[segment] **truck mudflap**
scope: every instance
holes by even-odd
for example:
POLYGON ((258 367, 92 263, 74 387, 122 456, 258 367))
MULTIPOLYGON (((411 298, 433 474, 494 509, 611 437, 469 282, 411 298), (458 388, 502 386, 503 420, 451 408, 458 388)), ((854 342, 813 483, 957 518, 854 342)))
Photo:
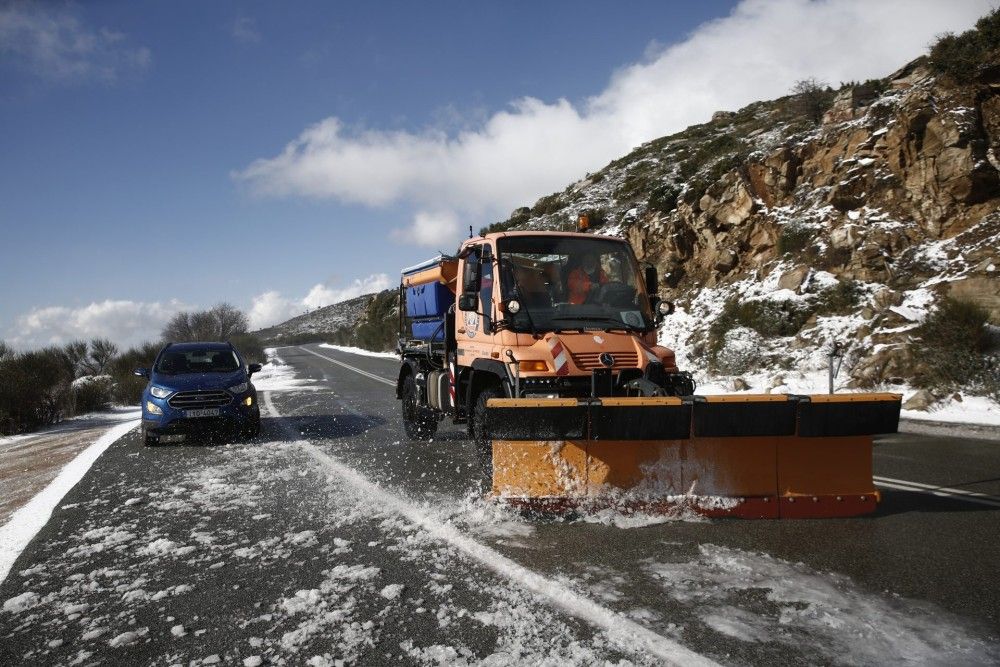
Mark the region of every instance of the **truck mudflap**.
POLYGON ((626 512, 670 513, 685 509, 706 515, 751 518, 808 518, 857 516, 875 511, 879 496, 872 479, 872 435, 897 432, 901 395, 871 393, 803 396, 787 395, 727 395, 719 396, 581 399, 491 399, 487 406, 487 427, 493 438, 493 495, 513 505, 546 512, 614 507, 626 512))

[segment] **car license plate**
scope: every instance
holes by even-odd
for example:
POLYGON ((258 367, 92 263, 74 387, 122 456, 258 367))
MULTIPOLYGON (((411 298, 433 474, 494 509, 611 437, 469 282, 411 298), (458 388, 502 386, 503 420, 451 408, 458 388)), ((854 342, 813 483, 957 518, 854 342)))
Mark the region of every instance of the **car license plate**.
POLYGON ((211 409, 201 409, 185 410, 185 417, 188 418, 215 417, 220 415, 220 411, 216 408, 211 409))

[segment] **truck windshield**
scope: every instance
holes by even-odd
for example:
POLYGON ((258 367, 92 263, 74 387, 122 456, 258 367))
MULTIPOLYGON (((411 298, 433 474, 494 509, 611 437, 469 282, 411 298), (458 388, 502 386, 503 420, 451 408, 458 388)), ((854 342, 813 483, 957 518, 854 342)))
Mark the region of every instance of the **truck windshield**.
POLYGON ((497 240, 503 301, 516 299, 521 307, 519 313, 506 313, 507 324, 514 330, 532 331, 585 328, 647 330, 655 325, 637 261, 629 245, 623 241, 599 237, 585 238, 540 235, 507 237, 497 240))
POLYGON ((240 368, 241 364, 235 353, 230 350, 208 349, 190 349, 186 350, 167 350, 161 356, 156 368, 158 372, 168 374, 199 373, 227 373, 232 372, 240 368))

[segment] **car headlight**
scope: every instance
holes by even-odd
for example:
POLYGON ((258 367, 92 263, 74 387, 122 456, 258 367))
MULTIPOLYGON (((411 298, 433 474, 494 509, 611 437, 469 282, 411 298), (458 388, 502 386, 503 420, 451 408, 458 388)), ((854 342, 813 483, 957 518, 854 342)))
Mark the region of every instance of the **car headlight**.
POLYGON ((147 401, 146 405, 146 409, 148 413, 156 415, 163 415, 162 409, 151 401, 147 401))
POLYGON ((165 398, 171 394, 172 390, 161 387, 154 385, 150 386, 150 392, 152 396, 161 399, 165 398))
POLYGON ((229 391, 234 394, 240 394, 244 392, 249 388, 249 382, 245 382, 240 384, 229 387, 229 391))

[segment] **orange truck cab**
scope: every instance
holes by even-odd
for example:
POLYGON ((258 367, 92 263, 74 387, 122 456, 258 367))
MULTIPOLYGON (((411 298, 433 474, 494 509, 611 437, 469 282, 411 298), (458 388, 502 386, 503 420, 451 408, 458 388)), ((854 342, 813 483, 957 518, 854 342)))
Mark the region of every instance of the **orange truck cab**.
POLYGON ((441 256, 402 271, 399 350, 402 358, 396 394, 403 402, 404 425, 410 438, 430 439, 440 421, 450 417, 454 423, 466 423, 477 441, 488 439, 483 427, 486 403, 491 398, 536 398, 636 396, 690 396, 695 388, 690 374, 678 370, 673 351, 657 345, 656 328, 673 306, 657 297, 657 274, 652 266, 642 270, 630 245, 624 240, 590 234, 551 232, 496 233, 464 241, 454 257, 441 256))

